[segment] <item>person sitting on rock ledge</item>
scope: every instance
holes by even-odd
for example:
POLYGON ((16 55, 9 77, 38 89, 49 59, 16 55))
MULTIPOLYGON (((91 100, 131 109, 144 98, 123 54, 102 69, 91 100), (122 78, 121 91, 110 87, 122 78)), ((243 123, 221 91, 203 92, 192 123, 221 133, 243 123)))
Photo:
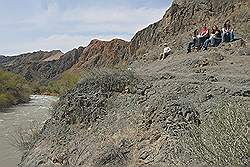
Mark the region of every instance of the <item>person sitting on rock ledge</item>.
POLYGON ((160 56, 160 60, 164 60, 167 56, 169 56, 171 52, 171 48, 166 45, 168 44, 164 44, 164 48, 163 52, 160 56))
POLYGON ((222 32, 222 38, 223 42, 232 42, 234 39, 234 32, 232 27, 230 23, 230 20, 226 20, 224 24, 224 26, 222 30, 223 34, 222 32))
POLYGON ((194 32, 193 36, 191 37, 193 38, 192 42, 191 42, 188 44, 187 53, 190 53, 192 49, 192 48, 197 47, 198 47, 198 30, 197 28, 194 32))
POLYGON ((204 42, 208 39, 209 39, 209 30, 206 23, 205 23, 202 29, 201 30, 199 35, 198 36, 198 45, 199 47, 203 46, 204 42))
POLYGON ((214 25, 212 29, 212 32, 209 39, 206 40, 203 46, 204 50, 207 50, 208 47, 211 42, 211 44, 214 48, 215 47, 219 45, 221 43, 222 39, 221 32, 218 27, 217 25, 214 25))

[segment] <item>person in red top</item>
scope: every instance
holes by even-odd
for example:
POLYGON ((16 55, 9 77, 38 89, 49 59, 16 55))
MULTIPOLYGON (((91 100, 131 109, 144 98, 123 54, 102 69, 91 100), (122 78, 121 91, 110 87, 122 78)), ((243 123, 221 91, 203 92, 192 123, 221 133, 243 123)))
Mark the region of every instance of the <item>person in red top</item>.
POLYGON ((205 22, 203 29, 202 27, 200 34, 202 37, 208 37, 209 35, 209 30, 205 22))
POLYGON ((202 46, 203 46, 204 42, 208 39, 209 39, 209 30, 206 24, 206 22, 203 26, 203 28, 202 28, 198 37, 199 39, 199 45, 202 46))
POLYGON ((193 39, 193 41, 189 43, 187 50, 187 53, 190 53, 192 48, 193 47, 198 48, 196 49, 200 50, 204 44, 204 43, 208 38, 209 40, 209 30, 206 24, 207 23, 205 23, 200 31, 197 28, 194 32, 193 39))

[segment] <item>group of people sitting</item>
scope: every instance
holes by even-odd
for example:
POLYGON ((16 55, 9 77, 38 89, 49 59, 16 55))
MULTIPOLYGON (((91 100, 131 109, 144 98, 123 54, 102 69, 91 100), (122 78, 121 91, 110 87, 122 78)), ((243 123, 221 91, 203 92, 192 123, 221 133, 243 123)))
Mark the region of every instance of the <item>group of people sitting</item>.
MULTIPOLYGON (((192 48, 197 48, 195 49, 199 50, 203 48, 203 50, 207 50, 209 45, 211 44, 211 46, 216 47, 222 42, 232 42, 234 39, 234 32, 230 22, 230 20, 226 20, 224 24, 224 26, 221 31, 216 24, 212 28, 211 34, 206 24, 204 24, 202 29, 199 31, 197 28, 194 32, 193 36, 193 40, 188 44, 187 53, 190 53, 192 50, 192 48)), ((171 54, 171 48, 167 46, 167 42, 165 45, 164 43, 164 50, 162 54, 160 56, 160 60, 164 60, 167 56, 171 54)))
POLYGON ((207 50, 208 47, 211 43, 211 46, 215 47, 219 45, 222 42, 230 42, 234 40, 234 32, 230 22, 230 20, 226 20, 226 21, 223 28, 222 27, 222 31, 219 29, 217 25, 214 25, 212 28, 211 34, 210 35, 209 30, 206 24, 204 24, 204 25, 200 32, 199 31, 198 29, 195 30, 193 35, 193 39, 192 42, 190 42, 187 49, 187 53, 190 53, 192 49, 193 48, 197 48, 198 50, 202 48, 204 49, 202 50, 207 50))

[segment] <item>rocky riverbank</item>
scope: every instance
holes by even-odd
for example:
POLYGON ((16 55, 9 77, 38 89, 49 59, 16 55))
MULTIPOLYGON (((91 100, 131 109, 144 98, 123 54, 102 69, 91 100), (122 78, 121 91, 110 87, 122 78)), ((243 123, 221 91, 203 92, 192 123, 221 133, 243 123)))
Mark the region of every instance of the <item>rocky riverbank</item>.
POLYGON ((250 68, 249 64, 250 60, 249 52, 248 48, 236 46, 237 42, 234 43, 226 44, 218 48, 212 48, 208 51, 188 54, 181 52, 171 55, 166 60, 153 62, 146 65, 138 62, 131 65, 130 71, 96 71, 87 76, 71 91, 61 97, 58 106, 54 109, 52 118, 48 120, 43 129, 41 136, 32 149, 27 152, 24 156, 20 166, 53 166, 57 165, 80 166, 88 167, 93 166, 107 166, 112 167, 131 166, 150 166, 154 167, 170 165, 174 160, 172 151, 176 146, 171 142, 173 137, 184 128, 187 124, 200 124, 207 118, 217 105, 236 103, 243 108, 238 108, 250 112, 250 68))

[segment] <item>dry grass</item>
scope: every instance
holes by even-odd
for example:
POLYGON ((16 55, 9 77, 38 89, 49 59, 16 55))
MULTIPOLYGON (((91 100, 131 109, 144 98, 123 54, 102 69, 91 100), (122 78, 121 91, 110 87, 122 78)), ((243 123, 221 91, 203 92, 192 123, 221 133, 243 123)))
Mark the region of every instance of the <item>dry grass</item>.
POLYGON ((28 151, 33 147, 35 143, 40 137, 40 125, 36 122, 32 122, 29 127, 30 128, 22 128, 20 127, 9 137, 9 141, 11 145, 18 149, 18 151, 24 152, 28 151))
MULTIPOLYGON (((250 148, 249 146, 248 129, 248 125, 247 108, 234 104, 226 104, 215 109, 203 123, 199 126, 191 125, 188 131, 180 136, 179 144, 182 151, 186 157, 197 163, 202 164, 209 166, 247 166, 249 159, 249 152, 250 148)), ((187 161, 183 163, 183 164, 187 164, 187 161)))

